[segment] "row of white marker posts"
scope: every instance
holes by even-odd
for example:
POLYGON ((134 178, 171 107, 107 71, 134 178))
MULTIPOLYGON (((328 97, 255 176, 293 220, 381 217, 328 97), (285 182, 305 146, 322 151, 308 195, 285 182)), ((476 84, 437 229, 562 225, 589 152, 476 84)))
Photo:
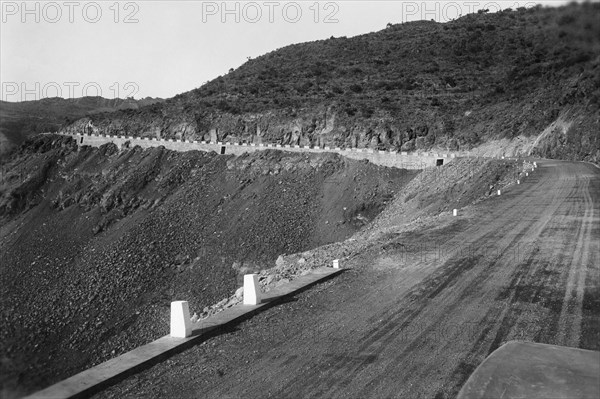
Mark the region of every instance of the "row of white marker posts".
MULTIPOLYGON (((497 190, 497 195, 500 196, 501 194, 501 189, 497 190)), ((458 210, 454 209, 454 216, 457 216, 457 211, 458 210)), ((537 163, 535 162, 533 164, 535 169, 536 167, 537 169, 537 163)), ((520 185, 520 180, 517 180, 517 184, 520 185)), ((528 177, 528 172, 525 173, 526 177, 528 177)))
MULTIPOLYGON (((170 336, 176 338, 186 338, 191 336, 192 332, 192 324, 189 309, 189 305, 187 301, 173 301, 171 305, 170 336)), ((258 274, 249 274, 244 275, 243 298, 243 305, 256 305, 261 303, 261 293, 259 287, 258 274)))
MULTIPOLYGON (((537 162, 534 161, 533 164, 535 170, 537 167, 537 162)), ((518 185, 520 185, 520 179, 518 179, 517 182, 518 185)), ((529 173, 527 172, 526 171, 525 176, 528 177, 529 173)), ((500 190, 498 190, 498 195, 500 195, 500 190)))
MULTIPOLYGON (((188 301, 173 301, 171 305, 170 332, 170 336, 176 338, 186 338, 192 336, 192 322, 190 316, 188 301)), ((261 293, 257 274, 244 274, 243 299, 243 305, 257 305, 261 303, 261 293)), ((340 268, 340 262, 338 258, 332 261, 332 266, 335 270, 340 268)))

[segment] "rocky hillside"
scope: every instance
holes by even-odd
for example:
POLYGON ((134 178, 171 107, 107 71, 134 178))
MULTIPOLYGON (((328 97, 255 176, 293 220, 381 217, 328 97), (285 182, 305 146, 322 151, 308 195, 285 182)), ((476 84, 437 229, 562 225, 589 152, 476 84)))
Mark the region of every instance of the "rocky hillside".
POLYGON ((137 109, 144 106, 162 102, 162 99, 150 97, 138 100, 132 99, 108 99, 100 97, 84 97, 75 99, 47 98, 36 101, 12 102, 0 101, 0 155, 5 154, 17 147, 30 135, 42 132, 57 131, 62 125, 70 123, 87 115, 97 112, 107 112, 126 109, 137 109))
MULTIPOLYGON (((471 14, 447 23, 424 21, 393 25, 393 20, 385 30, 350 38, 342 37, 288 46, 254 59, 201 87, 158 104, 141 108, 90 116, 95 131, 102 133, 192 139, 234 140, 412 150, 419 149, 469 150, 490 143, 501 153, 504 147, 547 157, 600 161, 600 26, 600 4, 587 2, 556 8, 534 7, 489 14, 485 12, 471 14)), ((82 131, 90 120, 85 118, 65 129, 82 131)))
POLYGON ((379 167, 368 163, 345 159, 336 154, 305 154, 265 151, 237 157, 200 152, 172 152, 160 147, 144 150, 140 148, 121 150, 111 143, 98 148, 78 147, 72 138, 52 135, 37 135, 1 163, 6 172, 0 182, 0 251, 2 258, 0 293, 2 304, 0 323, 0 372, 3 398, 9 392, 30 392, 168 333, 170 300, 189 300, 192 312, 198 312, 232 295, 241 284, 241 274, 272 267, 280 255, 300 252, 349 237, 376 217, 389 201, 419 172, 379 167))
POLYGON ((78 146, 70 136, 38 135, 28 139, 19 149, 0 161, 3 172, 0 182, 0 251, 2 258, 0 293, 0 397, 15 397, 29 393, 168 333, 170 301, 188 299, 192 312, 202 317, 238 300, 235 295, 245 273, 262 271, 264 285, 292 277, 308 268, 328 264, 332 257, 375 244, 391 223, 411 223, 484 198, 495 189, 513 181, 520 165, 512 161, 458 159, 445 166, 421 172, 379 167, 364 161, 353 161, 332 153, 308 154, 269 150, 237 156, 200 152, 172 152, 161 147, 120 149, 111 143, 98 148, 78 146), (320 256, 321 248, 333 248, 350 236, 339 253, 320 256))

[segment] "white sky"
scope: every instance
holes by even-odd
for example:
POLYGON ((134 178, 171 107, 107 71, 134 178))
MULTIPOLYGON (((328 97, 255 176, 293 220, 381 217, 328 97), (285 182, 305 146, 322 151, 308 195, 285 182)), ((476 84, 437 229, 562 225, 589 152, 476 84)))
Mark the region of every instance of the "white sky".
MULTIPOLYGON (((0 0, 0 63, 1 101, 19 101, 58 96, 68 98, 95 95, 111 98, 132 96, 138 98, 149 96, 167 98, 195 88, 243 64, 246 60, 290 44, 342 36, 352 36, 384 29, 386 24, 424 19, 442 22, 481 9, 531 7, 535 2, 519 0, 471 1, 368 1, 364 0, 324 1, 177 1, 148 0, 144 1, 45 1, 29 2, 0 0)), ((537 2, 548 6, 566 4, 566 0, 546 0, 537 2)))

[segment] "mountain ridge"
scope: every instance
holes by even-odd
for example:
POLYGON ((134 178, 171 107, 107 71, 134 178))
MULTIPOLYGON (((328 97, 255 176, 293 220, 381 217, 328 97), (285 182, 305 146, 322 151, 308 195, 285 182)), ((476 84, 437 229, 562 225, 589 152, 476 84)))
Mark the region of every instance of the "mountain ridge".
MULTIPOLYGON (((470 14, 448 23, 420 21, 388 26, 385 30, 348 38, 342 37, 290 45, 250 60, 242 66, 195 89, 156 104, 137 109, 95 114, 64 127, 65 132, 79 131, 91 121, 98 133, 148 137, 349 147, 362 147, 408 151, 433 149, 448 150, 471 150, 492 140, 517 139, 536 144, 532 155, 600 162, 600 141, 596 132, 600 130, 600 26, 593 22, 600 17, 600 3, 582 3, 555 8, 539 7, 498 12, 470 14), (565 121, 569 128, 556 130, 537 138, 559 121, 565 121)), ((521 153, 529 151, 519 147, 521 153)))

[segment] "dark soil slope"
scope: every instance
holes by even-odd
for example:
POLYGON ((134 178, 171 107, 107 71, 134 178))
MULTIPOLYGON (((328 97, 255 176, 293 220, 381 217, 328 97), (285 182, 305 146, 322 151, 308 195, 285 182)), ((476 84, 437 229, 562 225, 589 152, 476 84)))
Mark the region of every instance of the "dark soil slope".
POLYGON ((315 155, 266 151, 235 157, 199 152, 176 153, 160 147, 144 150, 138 147, 120 152, 112 143, 98 148, 78 147, 71 138, 43 135, 30 140, 5 163, 0 188, 0 251, 2 258, 0 293, 3 302, 0 328, 3 386, 6 391, 30 392, 168 333, 169 301, 189 300, 192 314, 231 295, 239 285, 240 273, 274 266, 277 257, 347 238, 379 214, 389 199, 414 177, 417 172, 384 168, 330 154, 315 155))

